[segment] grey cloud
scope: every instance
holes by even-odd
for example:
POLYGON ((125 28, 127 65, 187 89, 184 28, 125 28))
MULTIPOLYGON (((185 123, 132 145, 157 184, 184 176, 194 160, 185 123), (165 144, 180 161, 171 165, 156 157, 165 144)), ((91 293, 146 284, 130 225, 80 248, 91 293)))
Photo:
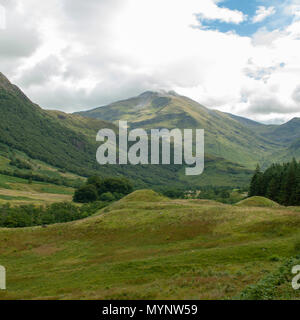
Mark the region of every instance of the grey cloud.
POLYGON ((29 56, 37 49, 41 42, 38 32, 36 30, 34 21, 24 14, 23 14, 16 10, 16 1, 10 1, 10 2, 1 0, 0 3, 5 9, 6 15, 6 28, 0 31, 0 55, 1 59, 5 58, 13 59, 27 57, 29 56))
POLYGON ((293 100, 297 103, 300 103, 300 84, 294 91, 292 96, 293 100))
POLYGON ((95 87, 90 91, 83 89, 78 89, 74 87, 66 86, 62 84, 58 86, 51 82, 47 84, 47 94, 45 94, 45 88, 41 86, 32 86, 25 90, 29 97, 33 101, 38 101, 43 108, 56 109, 62 109, 67 112, 71 112, 80 111, 102 106, 118 100, 126 99, 126 98, 140 94, 140 93, 149 89, 154 91, 162 87, 153 85, 153 79, 147 79, 143 76, 133 78, 123 75, 123 78, 114 79, 113 77, 102 82, 97 83, 95 87))
POLYGON ((287 114, 299 111, 299 107, 291 105, 286 105, 281 102, 274 97, 270 96, 266 96, 260 95, 262 96, 257 96, 252 98, 248 98, 250 103, 248 108, 247 111, 248 113, 259 114, 265 115, 273 113, 282 114, 287 114))
POLYGON ((17 79, 18 83, 24 87, 28 87, 32 85, 42 85, 46 83, 50 80, 52 76, 59 75, 60 71, 60 62, 58 58, 54 56, 49 56, 49 57, 38 63, 33 67, 32 68, 23 70, 22 74, 19 79, 17 79))

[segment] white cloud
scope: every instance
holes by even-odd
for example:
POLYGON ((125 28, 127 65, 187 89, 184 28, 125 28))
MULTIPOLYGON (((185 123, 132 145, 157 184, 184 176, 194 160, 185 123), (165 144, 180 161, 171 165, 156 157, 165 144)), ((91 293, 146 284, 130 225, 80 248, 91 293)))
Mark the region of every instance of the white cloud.
POLYGON ((256 23, 264 21, 267 17, 274 15, 276 12, 275 6, 274 8, 273 6, 266 8, 268 7, 263 6, 259 6, 257 10, 256 9, 256 14, 253 18, 253 23, 256 23))
POLYGON ((14 20, 15 25, 8 32, 13 36, 14 44, 5 43, 9 54, 0 58, 0 68, 36 102, 47 108, 57 108, 71 112, 103 105, 116 100, 139 94, 143 91, 160 89, 175 90, 194 99, 207 106, 265 121, 276 119, 288 119, 298 114, 300 80, 299 79, 300 64, 298 54, 300 50, 300 22, 296 20, 282 30, 269 31, 261 28, 253 37, 242 37, 233 33, 223 33, 202 28, 196 14, 202 19, 219 20, 224 22, 239 23, 247 18, 243 13, 217 6, 220 1, 210 0, 92 0, 87 1, 77 0, 28 1, 14 0, 16 7, 9 7, 9 11, 18 13, 22 18, 21 24, 14 20), (12 34, 13 30, 21 30, 24 23, 31 32, 33 42, 27 41, 26 33, 12 34))
POLYGON ((198 7, 198 11, 197 13, 199 14, 200 18, 208 20, 219 20, 223 22, 230 23, 239 24, 243 22, 247 19, 247 14, 246 16, 243 12, 236 10, 231 10, 227 8, 221 7, 219 7, 216 3, 220 1, 208 1, 202 0, 202 5, 198 7))

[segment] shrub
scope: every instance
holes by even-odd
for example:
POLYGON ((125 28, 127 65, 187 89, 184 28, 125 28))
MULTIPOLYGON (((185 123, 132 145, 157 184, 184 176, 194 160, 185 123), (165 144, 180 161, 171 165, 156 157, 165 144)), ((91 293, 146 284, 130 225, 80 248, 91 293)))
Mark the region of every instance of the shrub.
POLYGON ((118 200, 125 196, 133 191, 132 184, 128 180, 121 178, 108 178, 102 179, 96 176, 91 176, 87 181, 86 185, 76 190, 73 199, 75 202, 86 203, 95 201, 99 200, 106 201, 111 201, 118 200))
POLYGON ((93 202, 97 200, 98 199, 98 195, 97 190, 95 186, 91 184, 92 185, 86 185, 76 190, 74 195, 73 200, 74 202, 85 203, 93 202))
POLYGON ((102 201, 111 202, 115 200, 115 199, 114 195, 110 192, 105 192, 107 193, 103 193, 100 197, 101 202, 102 201))

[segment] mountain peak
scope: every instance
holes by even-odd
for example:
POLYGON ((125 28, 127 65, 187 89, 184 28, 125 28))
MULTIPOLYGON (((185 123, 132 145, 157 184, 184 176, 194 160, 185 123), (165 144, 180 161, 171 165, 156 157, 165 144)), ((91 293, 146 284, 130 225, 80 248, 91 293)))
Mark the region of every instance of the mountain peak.
POLYGON ((22 92, 22 90, 15 85, 11 83, 8 79, 4 74, 0 72, 0 90, 5 91, 11 94, 17 95, 24 100, 31 102, 29 98, 22 92))
POLYGON ((140 93, 140 97, 145 97, 162 96, 180 96, 173 90, 169 91, 161 89, 159 90, 154 91, 150 90, 146 91, 141 94, 140 93))

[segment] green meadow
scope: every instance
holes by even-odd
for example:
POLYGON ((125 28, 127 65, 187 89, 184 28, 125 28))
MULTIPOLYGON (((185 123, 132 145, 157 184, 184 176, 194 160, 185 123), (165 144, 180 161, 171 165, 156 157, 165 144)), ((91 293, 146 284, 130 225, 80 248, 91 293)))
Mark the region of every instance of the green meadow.
POLYGON ((171 200, 161 196, 150 190, 139 190, 101 210, 89 218, 69 223, 40 227, 17 229, 0 229, 0 264, 7 268, 7 290, 0 293, 0 299, 278 299, 298 299, 300 294, 291 288, 291 266, 300 262, 298 258, 300 243, 300 207, 264 206, 228 205, 206 200, 171 200))

